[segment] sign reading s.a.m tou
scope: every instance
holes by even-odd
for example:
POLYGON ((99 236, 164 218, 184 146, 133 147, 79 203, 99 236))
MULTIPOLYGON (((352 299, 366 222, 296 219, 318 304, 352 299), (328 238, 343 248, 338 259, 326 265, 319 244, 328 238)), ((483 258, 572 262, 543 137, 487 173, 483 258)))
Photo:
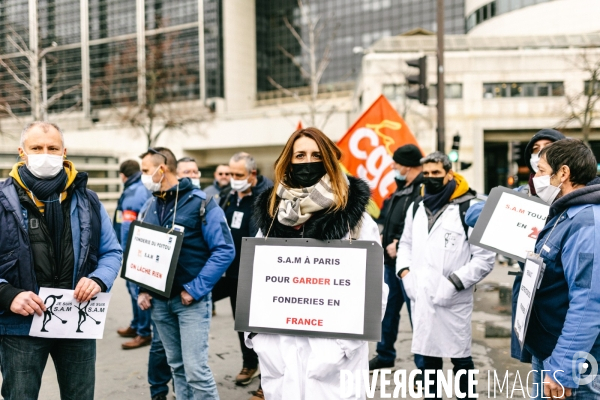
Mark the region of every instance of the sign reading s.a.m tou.
POLYGON ((549 213, 549 205, 536 197, 527 195, 505 187, 495 187, 491 192, 469 239, 470 243, 524 262, 528 252, 533 252, 538 235, 545 225, 546 220, 549 213))
POLYGON ((284 239, 244 238, 241 255, 235 329, 239 331, 286 334, 316 337, 339 338, 379 341, 381 332, 382 260, 382 248, 378 243, 370 241, 320 241, 312 239, 284 239))

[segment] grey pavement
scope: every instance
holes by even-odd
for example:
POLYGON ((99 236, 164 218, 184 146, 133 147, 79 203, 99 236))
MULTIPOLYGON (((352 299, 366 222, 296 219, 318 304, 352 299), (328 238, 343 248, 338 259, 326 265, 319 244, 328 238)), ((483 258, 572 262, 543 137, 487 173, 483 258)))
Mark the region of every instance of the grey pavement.
MULTIPOLYGON (((150 399, 147 377, 147 361, 149 347, 133 350, 122 350, 120 346, 126 339, 120 338, 116 333, 116 329, 127 326, 131 317, 131 309, 129 297, 123 280, 118 278, 115 285, 108 315, 104 339, 97 341, 96 388, 96 399, 150 399)), ((502 376, 508 371, 511 384, 518 370, 524 381, 529 367, 510 358, 510 337, 486 337, 486 324, 496 324, 503 326, 510 325, 510 315, 498 299, 498 287, 511 287, 513 278, 506 275, 510 267, 496 266, 495 270, 479 285, 475 295, 476 301, 475 312, 473 316, 473 356, 476 367, 479 371, 479 382, 478 391, 481 398, 487 398, 487 372, 496 370, 502 376)), ((228 400, 249 400, 251 390, 255 390, 258 385, 257 378, 249 387, 236 387, 233 379, 242 367, 242 360, 237 336, 233 329, 233 322, 228 298, 217 303, 217 316, 213 319, 211 329, 209 363, 214 373, 221 399, 228 400)), ((412 335, 407 313, 404 307, 402 314, 398 339, 396 345, 397 352, 396 369, 412 370, 414 366, 410 346, 412 335)), ((50 360, 44 374, 40 399, 59 399, 59 393, 53 366, 50 360)), ((452 365, 449 360, 445 360, 444 368, 451 369, 452 365)), ((375 355, 375 343, 370 344, 371 355, 375 355)), ((507 398, 506 391, 504 395, 497 393, 496 398, 500 399, 507 398)), ((521 392, 515 392, 514 398, 522 398, 521 392)), ((375 399, 382 399, 378 389, 375 399)))

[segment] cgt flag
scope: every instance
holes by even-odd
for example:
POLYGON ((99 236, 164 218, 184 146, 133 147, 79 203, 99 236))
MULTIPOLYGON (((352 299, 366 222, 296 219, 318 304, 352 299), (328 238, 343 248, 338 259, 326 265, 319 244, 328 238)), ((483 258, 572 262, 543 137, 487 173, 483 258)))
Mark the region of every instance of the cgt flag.
POLYGON ((349 174, 367 180, 372 192, 372 199, 380 210, 384 201, 396 188, 394 177, 392 153, 400 146, 411 143, 418 146, 418 143, 403 119, 394 109, 385 97, 381 95, 363 114, 340 140, 337 145, 343 152, 341 162, 349 174))

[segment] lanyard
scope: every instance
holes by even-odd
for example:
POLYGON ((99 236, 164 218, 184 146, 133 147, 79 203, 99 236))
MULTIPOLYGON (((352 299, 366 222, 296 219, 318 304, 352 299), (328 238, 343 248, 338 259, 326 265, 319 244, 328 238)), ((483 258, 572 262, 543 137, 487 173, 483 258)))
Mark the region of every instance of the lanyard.
MULTIPOLYGON (((552 234, 558 223, 561 219, 563 215, 566 211, 566 208, 560 215, 557 219, 552 229, 548 235, 547 236, 543 244, 541 249, 543 250, 547 243, 549 239, 552 234)), ((541 257, 541 252, 540 250, 540 254, 536 254, 537 256, 541 257)))

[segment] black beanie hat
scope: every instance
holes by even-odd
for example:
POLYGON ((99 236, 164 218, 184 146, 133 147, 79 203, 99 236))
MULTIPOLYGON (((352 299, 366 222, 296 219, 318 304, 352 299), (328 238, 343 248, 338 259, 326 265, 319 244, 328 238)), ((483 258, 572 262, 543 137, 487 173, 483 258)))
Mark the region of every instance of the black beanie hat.
POLYGON ((534 144, 538 141, 544 139, 554 142, 561 140, 566 138, 562 133, 556 130, 547 128, 539 131, 534 135, 527 145, 524 154, 525 160, 532 174, 536 172, 533 169, 530 164, 530 160, 532 153, 534 144))
POLYGON ((393 155, 393 160, 397 163, 403 166, 410 167, 421 166, 420 161, 423 156, 419 148, 413 144, 407 144, 396 149, 393 155))

